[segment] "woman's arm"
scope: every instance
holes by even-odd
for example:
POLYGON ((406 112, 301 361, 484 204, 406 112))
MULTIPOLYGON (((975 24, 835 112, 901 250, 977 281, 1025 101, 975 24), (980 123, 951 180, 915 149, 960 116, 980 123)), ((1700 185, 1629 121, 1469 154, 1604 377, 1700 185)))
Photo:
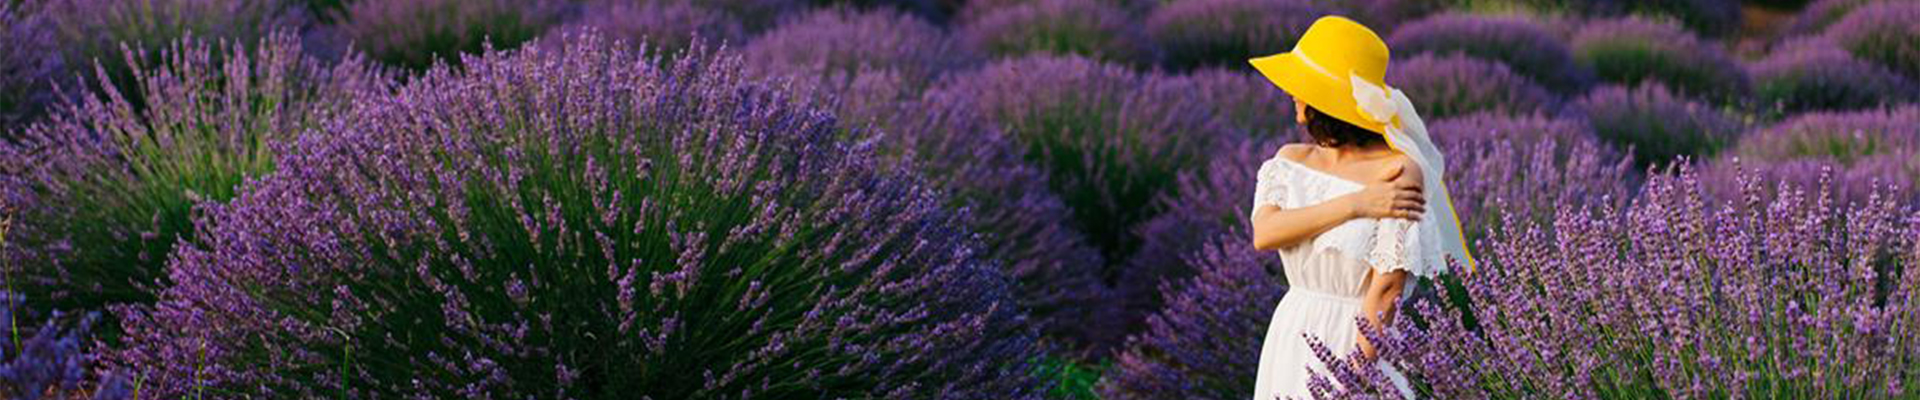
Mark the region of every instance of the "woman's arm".
POLYGON ((1424 211, 1424 204, 1417 167, 1412 168, 1413 173, 1403 173, 1408 169, 1402 164, 1382 170, 1378 181, 1369 183, 1363 190, 1331 199, 1311 206, 1289 209, 1283 209, 1270 205, 1260 205, 1252 215, 1253 246, 1260 250, 1274 250, 1289 247, 1318 235, 1349 220, 1359 218, 1395 218, 1418 219, 1424 211))
POLYGON ((1305 240, 1316 236, 1340 224, 1357 217, 1352 202, 1352 195, 1346 195, 1312 206, 1290 209, 1282 209, 1269 205, 1263 205, 1253 214, 1253 247, 1259 250, 1275 250, 1291 246, 1305 240))
MULTIPOLYGON (((1368 271, 1367 286, 1361 294, 1361 314, 1372 328, 1383 329, 1393 320, 1397 303, 1400 298, 1409 275, 1405 250, 1413 236, 1418 218, 1407 220, 1382 220, 1377 227, 1374 248, 1367 257, 1370 267, 1368 271)), ((1362 354, 1361 361, 1373 360, 1378 352, 1362 330, 1356 333, 1356 343, 1362 354)), ((1409 160, 1401 159, 1402 179, 1418 181, 1423 180, 1423 171, 1409 160)))
MULTIPOLYGON (((1382 273, 1370 270, 1368 279, 1370 283, 1363 293, 1361 299, 1361 313, 1370 326, 1383 330, 1391 320, 1409 274, 1405 269, 1382 273)), ((1376 355, 1376 350, 1363 331, 1356 336, 1356 342, 1365 360, 1372 360, 1376 355)))

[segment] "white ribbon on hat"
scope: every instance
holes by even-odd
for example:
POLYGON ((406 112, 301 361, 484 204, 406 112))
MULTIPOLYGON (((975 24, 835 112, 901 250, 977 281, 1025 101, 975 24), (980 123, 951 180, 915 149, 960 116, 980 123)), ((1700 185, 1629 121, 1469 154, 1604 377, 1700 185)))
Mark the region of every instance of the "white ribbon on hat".
POLYGON ((1411 273, 1429 277, 1448 271, 1447 259, 1451 259, 1469 267, 1470 272, 1475 266, 1467 247, 1444 180, 1445 168, 1444 156, 1430 141, 1427 130, 1410 100, 1401 90, 1385 88, 1350 73, 1351 86, 1357 109, 1361 115, 1385 126, 1385 136, 1390 146, 1410 157, 1424 174, 1423 187, 1427 212, 1414 226, 1415 246, 1406 246, 1408 267, 1411 273))

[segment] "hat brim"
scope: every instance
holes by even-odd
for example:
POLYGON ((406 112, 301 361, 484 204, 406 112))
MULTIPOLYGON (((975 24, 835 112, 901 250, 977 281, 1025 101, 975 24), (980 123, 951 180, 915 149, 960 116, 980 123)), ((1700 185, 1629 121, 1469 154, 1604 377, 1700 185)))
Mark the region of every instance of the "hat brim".
POLYGON ((1249 63, 1274 85, 1324 114, 1373 132, 1384 135, 1386 126, 1363 117, 1360 113, 1353 97, 1350 78, 1346 76, 1336 76, 1305 61, 1292 52, 1250 59, 1249 63))

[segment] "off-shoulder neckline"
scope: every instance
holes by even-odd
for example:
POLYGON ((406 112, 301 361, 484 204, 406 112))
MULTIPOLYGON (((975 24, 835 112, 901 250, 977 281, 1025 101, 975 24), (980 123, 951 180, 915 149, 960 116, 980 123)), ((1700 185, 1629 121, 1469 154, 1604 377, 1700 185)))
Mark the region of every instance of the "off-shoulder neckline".
POLYGON ((1312 173, 1340 182, 1350 184, 1356 186, 1366 186, 1357 181, 1336 175, 1332 173, 1320 170, 1307 165, 1301 162, 1293 160, 1285 156, 1276 154, 1273 158, 1291 164, 1297 168, 1306 170, 1312 173))

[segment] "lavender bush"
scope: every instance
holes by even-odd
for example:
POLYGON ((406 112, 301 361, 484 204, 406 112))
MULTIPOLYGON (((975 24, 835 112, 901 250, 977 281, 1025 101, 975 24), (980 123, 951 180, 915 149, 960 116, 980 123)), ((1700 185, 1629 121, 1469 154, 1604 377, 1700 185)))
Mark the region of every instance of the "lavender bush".
POLYGON ((1548 15, 1568 15, 1595 18, 1614 18, 1630 16, 1667 20, 1699 34, 1715 37, 1726 36, 1737 31, 1741 22, 1740 0, 1656 0, 1650 1, 1620 0, 1446 0, 1442 3, 1450 3, 1470 11, 1498 14, 1548 15))
POLYGON ((795 13, 806 9, 808 0, 639 0, 648 2, 667 3, 683 3, 700 5, 724 11, 740 21, 750 33, 758 32, 775 26, 795 13))
POLYGON ((61 69, 61 58, 46 56, 54 51, 54 43, 44 15, 32 4, 16 4, 12 2, 0 2, 0 45, 0 82, 0 136, 8 136, 12 128, 36 117, 53 98, 51 83, 55 72, 61 69))
POLYGON ((1448 186, 1464 234, 1470 244, 1498 229, 1503 216, 1539 221, 1550 220, 1557 209, 1594 207, 1604 204, 1620 205, 1632 197, 1638 179, 1635 166, 1628 157, 1605 146, 1584 121, 1540 116, 1475 115, 1433 122, 1429 127, 1436 145, 1446 155, 1448 186))
POLYGON ((1134 234, 1141 239, 1140 249, 1128 260, 1117 290, 1130 315, 1151 315, 1164 309, 1161 288, 1191 277, 1202 268, 1188 259, 1222 236, 1250 237, 1250 226, 1248 200, 1257 182, 1256 173, 1260 164, 1273 156, 1283 142, 1275 140, 1261 141, 1247 140, 1217 152, 1206 168, 1180 173, 1175 192, 1156 199, 1157 207, 1167 210, 1134 228, 1134 234))
POLYGON ((1072 227, 1071 211, 1059 196, 1049 190, 1047 172, 1026 162, 1024 148, 976 111, 973 99, 956 92, 943 91, 912 99, 864 103, 858 106, 843 104, 841 109, 861 112, 869 118, 843 116, 843 120, 874 121, 889 159, 905 164, 929 177, 928 183, 951 194, 952 208, 970 209, 967 225, 982 236, 983 253, 999 261, 1015 283, 1014 294, 1046 341, 1065 354, 1083 358, 1100 355, 1106 349, 1089 345, 1118 343, 1125 333, 1118 323, 1121 303, 1102 279, 1103 257, 1084 235, 1072 227))
POLYGON ((1825 30, 1836 22, 1847 16, 1855 10, 1864 5, 1887 1, 1885 0, 1817 0, 1808 5, 1796 15, 1788 30, 1791 34, 1816 34, 1825 30))
POLYGON ((38 325, 26 315, 15 314, 21 299, 6 292, 0 292, 0 315, 7 324, 6 342, 0 345, 0 393, 15 399, 38 399, 52 392, 65 392, 77 390, 85 377, 89 356, 81 352, 81 341, 85 336, 87 323, 68 331, 55 323, 62 317, 58 314, 38 325))
POLYGON ((1275 306, 1287 291, 1280 277, 1271 272, 1281 269, 1279 258, 1247 247, 1251 239, 1243 233, 1217 236, 1201 251, 1193 253, 1188 261, 1196 266, 1197 276, 1161 286, 1168 305, 1147 319, 1145 331, 1129 338, 1125 352, 1120 354, 1114 370, 1106 375, 1098 389, 1104 399, 1244 399, 1250 397, 1258 370, 1259 349, 1275 306))
MULTIPOLYGON (((1154 200, 1175 190, 1178 173, 1200 168, 1216 152, 1225 136, 1208 108, 1183 86, 1161 79, 1143 78, 1125 68, 1081 58, 1031 57, 994 63, 978 71, 958 76, 937 90, 971 98, 983 116, 1003 127, 1027 163, 1045 172, 1049 191, 1059 196, 1071 212, 1071 226, 1087 237, 1109 263, 1101 278, 1110 283, 1122 278, 1119 262, 1133 255, 1141 244, 1133 229, 1161 211, 1154 200)), ((1140 317, 1136 315, 1127 318, 1130 327, 1140 317)))
POLYGON ((357 0, 347 5, 344 18, 339 27, 340 33, 375 60, 414 71, 422 71, 438 62, 457 62, 461 54, 478 53, 489 45, 499 48, 512 48, 538 37, 549 27, 558 23, 562 8, 558 0, 357 0))
POLYGON ((1765 161, 1805 158, 1830 158, 1842 161, 1849 161, 1861 157, 1907 150, 1920 151, 1920 107, 1909 106, 1900 108, 1843 112, 1824 112, 1803 114, 1787 120, 1742 141, 1733 153, 1746 159, 1765 161))
POLYGON ((1334 11, 1303 0, 1181 0, 1165 4, 1155 9, 1145 22, 1147 36, 1156 47, 1164 50, 1164 62, 1173 68, 1184 69, 1206 66, 1241 67, 1250 58, 1291 49, 1298 37, 1316 18, 1334 11))
POLYGON ((95 357, 85 349, 89 331, 98 315, 89 314, 77 319, 68 318, 56 312, 46 319, 38 322, 33 314, 24 310, 22 296, 0 290, 0 322, 6 323, 5 343, 0 343, 0 395, 22 400, 59 399, 117 400, 131 398, 124 381, 111 374, 101 379, 88 367, 95 357))
POLYGON ((1770 105, 1788 113, 1825 109, 1860 109, 1912 101, 1920 91, 1911 80, 1879 66, 1858 60, 1846 51, 1823 40, 1798 40, 1776 49, 1765 59, 1748 67, 1755 81, 1755 98, 1762 104, 1770 105))
POLYGON ((997 58, 1005 58, 1027 54, 1076 55, 1104 61, 1144 64, 1154 61, 1154 50, 1129 11, 1106 0, 1033 0, 1000 7, 970 4, 969 8, 980 8, 986 11, 971 11, 979 16, 967 19, 960 33, 966 42, 983 54, 997 58))
POLYGON ((4 187, 7 204, 18 211, 16 244, 8 249, 6 259, 32 267, 22 271, 16 290, 47 303, 34 308, 97 311, 109 304, 149 302, 165 274, 161 269, 177 240, 191 235, 196 204, 229 200, 241 182, 274 169, 275 144, 346 110, 354 100, 383 91, 386 80, 354 58, 330 67, 304 55, 296 38, 277 34, 251 47, 183 39, 154 57, 129 57, 135 60, 162 60, 154 65, 135 64, 133 96, 114 89, 67 104, 43 122, 26 128, 17 142, 0 147, 0 187, 4 187), (128 100, 134 96, 168 100, 140 106, 128 100))
POLYGON ((723 10, 691 2, 657 1, 596 0, 580 5, 579 16, 546 34, 542 40, 542 45, 557 46, 568 36, 584 34, 588 30, 596 31, 598 35, 630 44, 646 46, 661 52, 678 52, 693 46, 696 41, 733 46, 746 40, 745 28, 740 21, 723 10))
POLYGON ((1375 29, 1382 35, 1389 35, 1411 22, 1438 12, 1445 4, 1439 1, 1417 0, 1317 0, 1324 6, 1333 6, 1339 8, 1340 13, 1347 15, 1359 22, 1375 29))
POLYGON ((967 48, 948 36, 942 28, 913 15, 887 10, 861 12, 847 8, 831 8, 813 12, 765 33, 743 48, 750 69, 766 74, 817 77, 852 76, 868 71, 885 70, 900 74, 908 85, 923 87, 943 72, 973 64, 978 59, 967 48))
MULTIPOLYGON (((1785 182, 1801 185, 1811 185, 1829 178, 1833 184, 1832 194, 1837 202, 1864 202, 1876 194, 1902 204, 1920 204, 1920 183, 1911 178, 1920 172, 1920 152, 1907 150, 1855 157, 1845 162, 1831 158, 1813 157, 1778 160, 1749 160, 1737 157, 1721 157, 1701 173, 1703 179, 1708 181, 1707 190, 1716 198, 1736 198, 1741 195, 1731 178, 1742 174, 1753 174, 1768 182, 1785 182)), ((1778 194, 1774 187, 1764 187, 1761 194, 1765 199, 1778 194)))
POLYGON ((930 18, 943 19, 947 17, 961 5, 962 0, 811 0, 816 6, 837 7, 854 7, 864 9, 880 9, 884 8, 907 12, 930 18))
POLYGON ((1740 27, 1742 21, 1741 0, 1666 0, 1664 1, 1628 1, 1631 13, 1641 15, 1665 15, 1676 19, 1691 30, 1708 36, 1719 37, 1732 36, 1740 27))
MULTIPOLYGON (((1372 335, 1386 360, 1399 365, 1424 386, 1423 395, 1436 398, 1729 398, 1907 398, 1914 393, 1908 383, 1920 377, 1920 337, 1912 334, 1920 301, 1920 213, 1882 197, 1846 206, 1833 202, 1830 185, 1779 187, 1786 194, 1762 201, 1758 176, 1741 175, 1742 199, 1723 201, 1708 200, 1698 177, 1684 168, 1676 175, 1655 176, 1630 208, 1561 212, 1551 226, 1523 222, 1521 228, 1500 232, 1485 245, 1487 265, 1464 279, 1478 327, 1462 323, 1461 304, 1422 303, 1412 311, 1428 323, 1423 329, 1402 317, 1394 329, 1372 335)), ((1343 381, 1347 393, 1332 393, 1335 398, 1366 397, 1381 381, 1338 371, 1329 380, 1343 381)))
POLYGON ((1395 64, 1389 69, 1387 79, 1390 85, 1407 93, 1424 118, 1436 119, 1482 112, 1506 114, 1527 114, 1557 111, 1559 104, 1558 98, 1526 77, 1516 74, 1503 64, 1455 54, 1444 56, 1422 55, 1395 64))
POLYGON ((1709 186, 1726 195, 1737 194, 1736 187, 1724 184, 1737 170, 1753 171, 1772 181, 1785 181, 1808 185, 1815 183, 1825 171, 1836 182, 1835 195, 1844 200, 1864 200, 1875 191, 1877 185, 1891 186, 1889 194, 1903 200, 1913 200, 1920 183, 1913 177, 1920 176, 1920 128, 1920 106, 1894 109, 1866 110, 1853 112, 1823 112, 1802 114, 1750 135, 1704 175, 1716 178, 1722 184, 1709 186))
POLYGON ((1520 17, 1485 16, 1451 13, 1429 17, 1395 29, 1388 42, 1395 55, 1404 58, 1425 54, 1448 55, 1459 54, 1505 64, 1515 72, 1563 94, 1578 93, 1590 85, 1590 75, 1574 62, 1569 50, 1560 40, 1531 20, 1520 17))
POLYGON ((1265 78, 1248 72, 1223 69, 1206 68, 1179 75, 1153 75, 1149 79, 1163 80, 1175 93, 1187 93, 1181 97, 1197 100, 1208 107, 1225 129, 1241 133, 1243 137, 1257 139, 1281 138, 1286 139, 1299 138, 1294 118, 1292 101, 1285 92, 1277 89, 1265 78))
POLYGON ((1599 137, 1618 146, 1630 147, 1641 165, 1668 163, 1676 157, 1685 155, 1700 156, 1711 155, 1734 141, 1741 129, 1741 123, 1713 106, 1676 95, 1657 83, 1650 82, 1631 89, 1618 86, 1598 87, 1576 102, 1575 107, 1589 119, 1599 137))
POLYGON ((1600 79, 1618 84, 1636 85, 1648 80, 1657 81, 1687 96, 1723 103, 1739 100, 1749 92, 1749 84, 1743 70, 1716 43, 1703 40, 1675 25, 1638 17, 1597 21, 1581 28, 1572 41, 1574 57, 1577 62, 1595 72, 1600 79))
POLYGON ((1912 22, 1920 19, 1920 3, 1897 1, 1889 1, 1864 5, 1828 29, 1825 35, 1860 59, 1870 61, 1907 76, 1912 79, 1920 79, 1920 28, 1915 28, 1912 22))
POLYGON ((42 7, 54 36, 56 49, 68 70, 55 77, 76 76, 94 76, 97 69, 105 71, 111 80, 66 82, 91 87, 96 93, 105 91, 105 86, 113 86, 136 104, 144 104, 133 78, 135 66, 157 63, 158 59, 134 59, 140 56, 155 56, 178 41, 191 38, 249 44, 257 43, 278 32, 299 28, 307 24, 308 19, 301 6, 280 0, 45 0, 36 5, 42 7))
POLYGON ((667 61, 583 35, 555 51, 536 47, 471 58, 460 73, 440 67, 402 90, 392 102, 361 110, 327 135, 304 135, 279 172, 250 186, 245 195, 209 211, 196 248, 182 250, 168 268, 178 281, 155 307, 127 313, 133 344, 112 359, 148 375, 154 396, 171 398, 204 390, 225 396, 399 398, 632 398, 1029 398, 1034 385, 1024 371, 1035 350, 997 265, 982 259, 963 225, 966 214, 944 210, 941 199, 912 176, 880 168, 867 145, 842 141, 832 114, 793 105, 778 88, 742 78, 740 59, 697 52, 667 61))

